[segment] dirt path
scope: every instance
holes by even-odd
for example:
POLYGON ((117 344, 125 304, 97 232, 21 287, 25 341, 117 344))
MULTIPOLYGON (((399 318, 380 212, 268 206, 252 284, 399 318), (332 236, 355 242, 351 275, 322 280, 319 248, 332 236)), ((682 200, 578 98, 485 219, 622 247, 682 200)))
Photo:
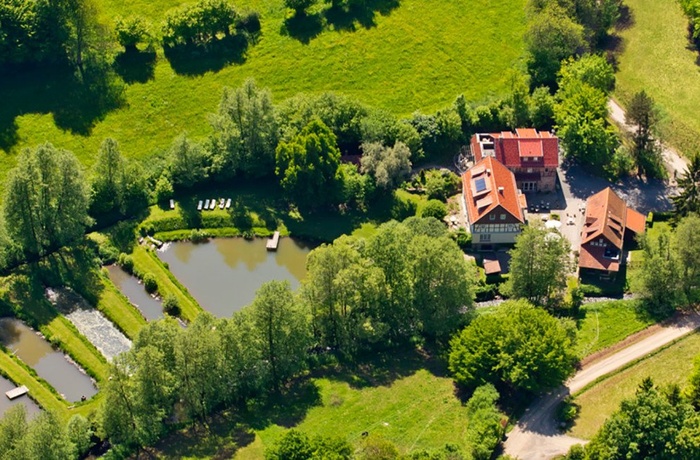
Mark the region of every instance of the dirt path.
POLYGON ((504 446, 505 453, 521 460, 548 459, 565 454, 572 445, 586 442, 587 441, 561 434, 558 428, 554 413, 559 402, 568 395, 581 390, 589 384, 637 359, 641 358, 657 349, 674 341, 700 327, 700 314, 695 313, 681 317, 672 323, 658 328, 656 332, 647 336, 619 351, 587 365, 578 372, 562 386, 542 396, 529 408, 513 430, 509 434, 504 446))
MULTIPOLYGON (((662 145, 662 153, 666 167, 669 173, 669 179, 672 184, 675 185, 675 178, 683 173, 686 169, 688 164, 687 160, 680 155, 672 148, 666 145, 662 145)), ((625 111, 615 100, 611 99, 608 102, 608 106, 611 118, 621 127, 629 132, 633 132, 633 127, 625 123, 625 111)))

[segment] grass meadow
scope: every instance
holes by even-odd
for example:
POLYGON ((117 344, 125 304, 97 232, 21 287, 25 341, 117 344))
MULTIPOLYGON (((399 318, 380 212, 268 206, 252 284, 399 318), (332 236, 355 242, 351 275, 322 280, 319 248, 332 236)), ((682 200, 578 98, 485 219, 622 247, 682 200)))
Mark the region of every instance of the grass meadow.
POLYGON ((615 96, 625 104, 636 91, 645 90, 656 101, 662 118, 660 128, 663 139, 687 156, 700 153, 700 118, 697 113, 700 102, 700 52, 692 47, 688 39, 687 26, 688 22, 676 0, 625 0, 630 12, 629 26, 619 31, 621 51, 615 96))
POLYGON ((622 400, 633 396, 638 386, 644 378, 651 377, 657 385, 678 384, 683 387, 692 369, 693 358, 700 353, 700 333, 697 332, 619 372, 593 386, 575 397, 575 402, 581 406, 580 415, 571 429, 570 434, 577 437, 586 438, 591 438, 611 414, 618 409, 622 400))
MULTIPOLYGON (((524 54, 523 34, 526 23, 523 0, 381 0, 361 18, 331 17, 311 37, 307 26, 291 32, 285 24, 287 13, 282 0, 238 0, 233 2, 240 10, 255 10, 261 14, 262 31, 257 43, 250 45, 243 55, 226 66, 215 59, 199 58, 168 60, 160 47, 152 59, 145 54, 143 62, 126 62, 121 71, 128 78, 124 104, 115 110, 96 111, 89 101, 76 101, 73 88, 48 72, 5 78, 0 83, 0 156, 0 183, 16 162, 16 155, 22 148, 48 141, 74 152, 87 167, 92 164, 101 141, 108 135, 118 140, 126 156, 142 160, 167 148, 174 137, 184 130, 197 139, 209 133, 207 114, 215 112, 223 87, 240 85, 247 77, 254 77, 260 86, 269 87, 278 102, 299 92, 335 91, 355 97, 372 106, 388 110, 398 115, 408 115, 417 110, 429 112, 450 103, 462 92, 469 100, 480 102, 507 91, 509 69, 521 68, 524 54)), ((187 2, 175 0, 98 0, 103 21, 111 25, 116 16, 140 15, 158 26, 166 10, 187 2)))

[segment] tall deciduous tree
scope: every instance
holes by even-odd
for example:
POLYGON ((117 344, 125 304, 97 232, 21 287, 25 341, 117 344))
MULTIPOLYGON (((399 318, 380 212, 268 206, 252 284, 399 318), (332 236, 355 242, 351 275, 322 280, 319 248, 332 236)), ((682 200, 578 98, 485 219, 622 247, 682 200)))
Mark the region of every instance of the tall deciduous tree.
POLYGON ((488 383, 499 385, 505 385, 511 389, 534 392, 560 384, 573 371, 576 358, 572 345, 575 336, 572 328, 566 326, 542 309, 533 306, 522 300, 505 302, 492 314, 479 316, 452 340, 449 358, 449 367, 456 381, 471 388, 488 383))
POLYGON ((275 389, 279 389, 280 385, 305 368, 306 364, 304 357, 306 351, 310 343, 310 331, 305 317, 301 314, 288 282, 273 281, 263 285, 256 294, 256 298, 250 308, 256 339, 253 346, 257 347, 268 371, 271 384, 275 389))
POLYGON ((656 125, 658 117, 653 99, 647 95, 645 91, 641 91, 634 95, 627 109, 626 116, 626 123, 635 126, 635 130, 633 136, 633 154, 639 173, 649 177, 664 177, 666 172, 663 165, 663 161, 659 144, 653 135, 656 125))
POLYGON ((570 246, 567 239, 557 232, 547 229, 542 224, 526 226, 521 234, 517 237, 515 247, 511 250, 510 277, 504 287, 510 296, 518 298, 523 298, 537 305, 544 306, 557 301, 566 287, 566 279, 570 269, 570 246))
POLYGON ((206 159, 206 155, 204 150, 200 144, 194 142, 188 138, 186 134, 182 134, 174 139, 169 152, 170 160, 170 171, 172 183, 177 187, 189 188, 204 180, 207 176, 206 159))
POLYGON ((411 153, 407 146, 401 142, 397 141, 393 147, 387 147, 379 143, 363 143, 362 148, 363 154, 361 160, 361 171, 365 174, 371 174, 374 178, 377 186, 384 189, 392 189, 398 186, 407 178, 411 171, 411 153))
POLYGON ((680 191, 678 195, 672 197, 676 213, 682 216, 691 213, 700 213, 700 154, 696 154, 691 156, 689 165, 685 171, 678 180, 678 184, 680 191))
POLYGON ((4 214, 9 236, 15 240, 26 254, 32 256, 41 256, 62 246, 70 244, 83 235, 86 227, 91 221, 87 213, 89 200, 87 190, 79 162, 72 153, 56 148, 47 142, 33 150, 27 149, 20 155, 17 167, 8 175, 4 205, 4 214))
POLYGON ((679 221, 674 233, 674 251, 678 259, 681 273, 680 279, 685 295, 689 302, 694 304, 698 298, 698 292, 700 288, 700 217, 696 214, 690 214, 679 221))
POLYGON ((301 132, 289 140, 280 142, 276 151, 276 173, 284 190, 289 193, 295 202, 302 206, 331 203, 335 198, 340 160, 340 152, 337 146, 336 137, 322 121, 315 119, 308 124, 301 132))
POLYGON ((578 59, 570 58, 563 63, 559 73, 559 83, 560 87, 566 87, 577 81, 586 84, 603 92, 608 95, 614 88, 615 82, 614 68, 609 64, 604 56, 596 54, 586 54, 578 59))
POLYGON ((236 89, 225 87, 219 104, 218 113, 210 118, 214 133, 211 140, 215 157, 213 168, 225 177, 230 177, 238 173, 251 177, 259 177, 272 175, 274 171, 275 151, 278 141, 278 127, 270 91, 258 88, 253 79, 247 79, 241 87, 236 89))

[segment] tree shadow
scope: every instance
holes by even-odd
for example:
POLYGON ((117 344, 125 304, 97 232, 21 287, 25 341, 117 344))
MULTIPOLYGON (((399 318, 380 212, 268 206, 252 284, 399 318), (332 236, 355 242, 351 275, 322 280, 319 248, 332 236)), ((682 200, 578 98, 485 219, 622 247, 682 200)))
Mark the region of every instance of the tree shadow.
POLYGON ((186 228, 196 229, 197 228, 201 228, 202 224, 202 211, 198 211, 197 207, 199 199, 196 195, 189 195, 178 199, 178 212, 186 224, 186 228))
POLYGON ((201 75, 209 71, 216 72, 231 64, 243 64, 246 60, 246 56, 249 45, 249 41, 244 34, 237 34, 219 39, 205 46, 190 44, 164 47, 165 55, 174 71, 179 75, 192 76, 201 75))
POLYGON ((620 31, 626 30, 632 27, 635 23, 635 19, 633 14, 629 6, 622 4, 619 10, 620 15, 615 25, 615 30, 620 31))
POLYGON ((324 26, 323 21, 323 17, 319 13, 311 14, 302 13, 286 18, 280 31, 281 35, 287 35, 299 41, 304 44, 308 44, 313 39, 319 35, 322 31, 324 26))
POLYGON ((114 65, 115 70, 127 84, 142 83, 146 83, 154 78, 156 59, 157 61, 156 51, 149 49, 144 51, 130 52, 129 51, 121 53, 115 58, 114 65))
POLYGON ((400 6, 400 0, 367 0, 359 4, 352 2, 349 6, 344 7, 339 5, 328 8, 324 14, 326 20, 328 24, 338 31, 356 31, 356 23, 367 29, 376 27, 376 14, 378 13, 385 16, 390 14, 392 11, 400 6))
POLYGON ((109 67, 98 67, 86 68, 82 76, 67 66, 45 66, 0 75, 0 148, 7 151, 19 142, 16 117, 27 114, 52 114, 57 127, 71 133, 85 136, 89 134, 96 123, 101 120, 111 111, 121 107, 125 103, 123 82, 109 67))

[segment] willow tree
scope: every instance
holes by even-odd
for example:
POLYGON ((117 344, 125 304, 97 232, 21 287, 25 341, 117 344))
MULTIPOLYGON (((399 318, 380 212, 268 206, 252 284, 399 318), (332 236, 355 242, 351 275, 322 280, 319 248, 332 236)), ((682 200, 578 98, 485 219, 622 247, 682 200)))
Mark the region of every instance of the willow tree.
POLYGON ((48 142, 34 149, 25 149, 20 155, 17 167, 10 171, 8 176, 4 201, 4 214, 8 236, 14 240, 27 256, 42 256, 63 246, 71 244, 84 234, 86 227, 91 221, 88 215, 89 198, 87 188, 79 162, 71 152, 56 148, 48 142))

